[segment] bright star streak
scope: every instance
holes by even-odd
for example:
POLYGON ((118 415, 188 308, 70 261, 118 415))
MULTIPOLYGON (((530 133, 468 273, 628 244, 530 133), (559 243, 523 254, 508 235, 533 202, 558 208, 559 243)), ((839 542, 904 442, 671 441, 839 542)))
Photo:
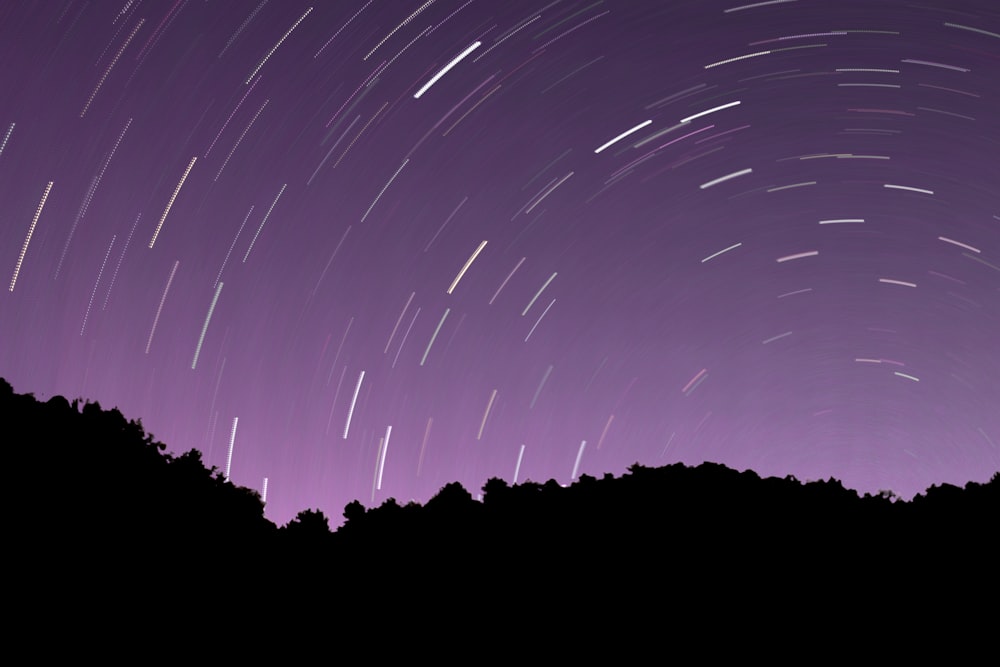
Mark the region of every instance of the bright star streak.
POLYGON ((699 186, 700 189, 706 189, 734 178, 752 173, 752 169, 747 168, 718 178, 705 183, 699 186))
POLYGON ((739 105, 741 101, 736 101, 729 103, 712 108, 682 119, 679 122, 683 124, 688 123, 696 119, 710 114, 724 109, 739 105))
POLYGON ((48 182, 31 223, 17 261, 15 267, 9 287, 9 291, 13 292, 28 246, 45 203, 53 185, 53 182, 48 182))
POLYGON ((414 95, 414 99, 419 99, 428 89, 461 61, 482 44, 478 41, 468 47, 445 66, 417 91, 414 95))
POLYGON ((446 291, 447 294, 452 294, 458 283, 470 266, 487 244, 487 240, 484 240, 471 255, 446 291))
POLYGON ((600 153, 606 149, 628 136, 653 123, 652 120, 647 120, 624 132, 597 148, 594 152, 596 154, 600 153))
POLYGON ((343 439, 347 439, 352 418, 360 388, 366 372, 362 370, 359 375, 349 409, 343 434, 343 439))

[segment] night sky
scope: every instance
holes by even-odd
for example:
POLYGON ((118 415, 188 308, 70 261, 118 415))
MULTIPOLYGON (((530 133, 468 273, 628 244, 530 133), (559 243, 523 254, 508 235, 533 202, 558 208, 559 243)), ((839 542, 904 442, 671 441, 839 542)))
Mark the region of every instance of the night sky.
POLYGON ((0 3, 0 267, 9 288, 0 295, 0 373, 20 392, 90 399, 120 410, 177 453, 196 447, 235 483, 266 492, 266 516, 283 524, 304 508, 320 508, 338 525, 346 502, 425 501, 452 480, 477 493, 489 477, 569 483, 578 475, 623 474, 629 465, 715 462, 768 475, 837 480, 864 493, 889 488, 906 499, 934 484, 988 480, 1000 467, 1000 9, 995 0, 775 0, 742 5, 736 0, 377 0, 349 2, 282 0, 65 0, 0 3))

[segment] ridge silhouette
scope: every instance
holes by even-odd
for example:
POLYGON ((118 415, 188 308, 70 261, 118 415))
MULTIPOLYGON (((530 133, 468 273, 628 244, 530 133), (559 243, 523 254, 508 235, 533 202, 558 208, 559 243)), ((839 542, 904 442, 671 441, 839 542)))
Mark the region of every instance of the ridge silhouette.
POLYGON ((116 594, 130 600, 210 598, 218 585, 243 601, 261 595, 290 604, 306 595, 368 609, 387 600, 448 599, 451 610, 486 606, 515 592, 543 597, 546 605, 564 610, 599 599, 625 605, 649 596, 677 596, 681 588, 761 594, 782 582, 820 582, 829 590, 903 590, 915 572, 947 573, 949 587, 997 574, 997 536, 1000 514, 1000 471, 987 483, 935 486, 905 502, 887 492, 860 496, 834 479, 803 484, 793 477, 764 478, 715 463, 650 468, 635 463, 623 477, 583 475, 567 488, 552 480, 511 485, 496 477, 486 481, 480 502, 458 483, 447 484, 424 505, 388 500, 371 509, 354 500, 344 508, 344 524, 333 533, 321 509, 306 509, 280 529, 265 517, 259 494, 226 481, 219 469, 206 467, 197 449, 176 456, 116 409, 56 396, 42 403, 0 379, 0 417, 6 429, 8 472, 15 490, 8 511, 14 572, 34 573, 37 588, 21 602, 28 608, 43 604, 45 591, 79 600, 116 594))

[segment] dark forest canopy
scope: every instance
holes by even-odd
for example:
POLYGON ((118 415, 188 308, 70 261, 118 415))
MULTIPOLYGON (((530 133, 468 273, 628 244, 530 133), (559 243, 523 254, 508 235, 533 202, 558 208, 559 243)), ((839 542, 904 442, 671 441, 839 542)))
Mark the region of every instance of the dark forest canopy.
POLYGON ((619 559, 624 552, 659 550, 665 541, 686 543, 684 553, 707 554, 720 547, 732 548, 749 540, 772 547, 794 544, 796 549, 900 548, 921 548, 946 538, 950 547, 982 545, 997 522, 1000 472, 987 484, 969 482, 964 489, 944 483, 905 503, 888 492, 860 497, 836 480, 801 483, 793 477, 763 479, 751 471, 739 472, 711 462, 693 468, 678 464, 653 469, 635 463, 624 476, 599 479, 585 475, 567 488, 552 480, 543 484, 528 482, 512 486, 494 477, 485 484, 480 502, 458 483, 448 484, 425 504, 400 504, 393 498, 370 510, 355 500, 344 509, 345 524, 331 534, 328 518, 319 510, 306 509, 280 529, 264 517, 264 507, 258 492, 227 482, 218 468, 206 468, 197 449, 175 456, 143 429, 141 422, 127 420, 117 409, 105 410, 98 403, 54 397, 45 402, 15 393, 7 381, 0 380, 0 414, 7 429, 8 470, 16 470, 18 507, 13 516, 16 528, 37 536, 141 548, 244 549, 331 552, 342 558, 376 554, 397 544, 421 544, 421 554, 468 550, 487 553, 492 557, 513 557, 524 552, 619 559))
POLYGON ((382 651, 413 649, 390 640, 420 627, 427 637, 483 636, 497 646, 524 629, 550 635, 554 620, 582 629, 598 623, 608 637, 633 637, 637 623, 647 623, 657 637, 667 612, 695 626, 717 628, 722 617, 739 627, 775 625, 773 603, 780 600, 787 624, 839 618, 838 604, 874 603, 923 608, 930 596, 951 600, 966 594, 968 609, 996 579, 998 552, 994 539, 1000 515, 1000 472, 988 484, 939 485, 905 503, 886 493, 861 497, 834 480, 802 484, 794 478, 766 478, 711 463, 650 468, 635 464, 624 476, 581 477, 574 484, 486 481, 481 502, 458 483, 448 484, 424 505, 389 500, 370 510, 355 500, 344 508, 344 524, 334 533, 321 510, 305 509, 281 529, 267 520, 257 492, 231 484, 195 450, 176 456, 117 410, 56 396, 43 403, 0 380, 0 418, 6 427, 6 477, 10 482, 5 563, 14 583, 5 599, 25 628, 74 628, 93 636, 153 633, 181 648, 207 639, 193 633, 163 634, 167 617, 191 629, 227 628, 251 647, 264 628, 285 627, 298 646, 351 645, 376 634, 382 651), (302 627, 316 627, 310 639, 300 636, 302 627))

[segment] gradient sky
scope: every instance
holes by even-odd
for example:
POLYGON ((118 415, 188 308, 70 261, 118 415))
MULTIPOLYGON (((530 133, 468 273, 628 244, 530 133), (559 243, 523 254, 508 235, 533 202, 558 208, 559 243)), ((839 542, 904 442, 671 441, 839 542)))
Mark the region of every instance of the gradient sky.
POLYGON ((320 508, 338 525, 346 502, 423 501, 456 480, 476 494, 488 477, 569 483, 575 474, 622 474, 630 464, 715 461, 767 475, 838 479, 860 492, 890 489, 907 498, 933 484, 988 480, 1000 467, 1000 11, 996 0, 776 0, 742 5, 736 0, 431 0, 332 2, 288 0, 66 0, 0 3, 0 265, 10 286, 0 297, 0 373, 20 392, 92 399, 138 420, 176 454, 195 447, 238 484, 266 491, 268 518, 283 524, 304 508, 320 508))

